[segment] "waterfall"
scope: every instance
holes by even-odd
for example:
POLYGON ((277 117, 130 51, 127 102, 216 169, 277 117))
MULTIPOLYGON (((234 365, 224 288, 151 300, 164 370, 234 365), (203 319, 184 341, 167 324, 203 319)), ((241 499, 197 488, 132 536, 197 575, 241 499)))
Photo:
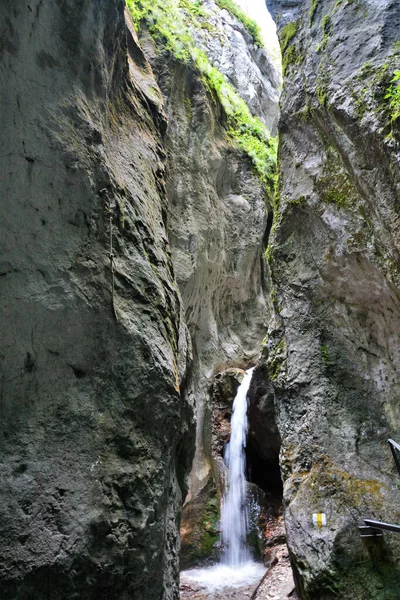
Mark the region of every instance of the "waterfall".
POLYGON ((247 395, 254 368, 247 370, 242 383, 239 387, 233 405, 233 410, 231 420, 231 436, 225 452, 225 459, 228 469, 228 483, 222 503, 221 522, 223 549, 224 547, 223 563, 229 566, 240 566, 250 560, 250 554, 247 544, 248 520, 248 512, 246 504, 246 493, 247 483, 245 477, 245 469, 246 465, 245 456, 246 437, 248 428, 247 411, 247 395))
POLYGON ((210 598, 214 598, 214 592, 226 588, 239 588, 244 585, 248 586, 260 581, 265 572, 265 568, 262 564, 252 561, 247 543, 248 521, 248 512, 246 504, 245 455, 246 438, 248 429, 247 414, 247 394, 254 369, 250 369, 245 374, 243 382, 239 387, 233 405, 233 410, 231 420, 231 436, 230 441, 226 448, 225 457, 228 470, 228 481, 222 504, 221 517, 222 540, 224 551, 221 563, 212 567, 201 569, 194 569, 181 573, 184 582, 197 582, 210 593, 210 598))

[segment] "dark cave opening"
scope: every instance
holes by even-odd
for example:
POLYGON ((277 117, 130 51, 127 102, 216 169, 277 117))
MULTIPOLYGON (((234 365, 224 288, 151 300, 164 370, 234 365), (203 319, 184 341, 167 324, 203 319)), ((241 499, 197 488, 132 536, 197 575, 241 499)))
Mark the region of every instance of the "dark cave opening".
POLYGON ((248 436, 245 452, 246 456, 246 477, 249 482, 256 485, 267 494, 275 497, 278 502, 282 502, 283 490, 283 486, 280 472, 279 459, 279 454, 273 455, 267 458, 263 457, 260 452, 251 436, 248 436))

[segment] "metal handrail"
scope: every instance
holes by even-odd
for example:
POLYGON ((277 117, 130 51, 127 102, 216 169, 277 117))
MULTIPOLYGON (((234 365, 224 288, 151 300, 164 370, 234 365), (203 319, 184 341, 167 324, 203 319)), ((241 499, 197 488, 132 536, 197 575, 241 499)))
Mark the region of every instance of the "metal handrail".
POLYGON ((363 519, 365 524, 370 527, 376 528, 381 530, 385 530, 397 533, 400 533, 400 525, 396 525, 369 519, 363 519))
POLYGON ((400 476, 400 461, 398 455, 396 451, 400 453, 400 445, 393 440, 391 439, 386 440, 388 441, 396 466, 397 470, 400 476))
MULTIPOLYGON (((363 520, 367 528, 364 526, 359 526, 360 533, 361 537, 378 537, 379 535, 378 531, 387 530, 396 533, 400 533, 400 525, 397 525, 373 520, 364 518, 363 520), (367 530, 368 527, 373 529, 370 531, 367 530)), ((387 440, 390 447, 397 470, 400 476, 400 445, 390 438, 387 440)))

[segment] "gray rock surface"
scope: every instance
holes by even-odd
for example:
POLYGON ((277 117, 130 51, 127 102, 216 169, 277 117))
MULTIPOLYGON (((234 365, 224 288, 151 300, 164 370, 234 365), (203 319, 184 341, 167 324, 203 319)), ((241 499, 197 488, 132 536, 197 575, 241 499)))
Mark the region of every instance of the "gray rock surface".
POLYGON ((384 548, 367 551, 361 543, 357 528, 360 517, 370 517, 400 523, 398 479, 386 440, 400 437, 399 388, 400 361, 399 226, 399 122, 391 118, 389 100, 385 98, 394 70, 400 66, 398 41, 400 14, 399 2, 358 0, 338 2, 323 0, 316 2, 267 2, 280 24, 286 70, 280 127, 280 205, 270 249, 274 284, 275 321, 271 326, 265 355, 275 392, 278 428, 282 439, 281 465, 284 482, 285 517, 289 547, 301 598, 398 598, 400 539, 386 533, 384 548), (320 512, 327 515, 327 528, 313 528, 312 514, 320 512))
POLYGON ((4 600, 48 599, 105 599, 170 600, 178 598, 177 518, 185 489, 185 470, 190 466, 192 451, 192 409, 187 377, 190 364, 190 346, 174 276, 166 230, 165 157, 161 136, 166 126, 160 92, 133 32, 126 32, 123 0, 96 3, 90 0, 7 2, 0 6, 1 104, 1 301, 0 570, 0 597, 4 600), (114 254, 115 282, 114 303, 109 255, 111 217, 114 254))
POLYGON ((253 114, 257 116, 267 127, 274 137, 277 133, 277 128, 279 112, 278 105, 282 82, 281 72, 279 68, 279 63, 274 61, 267 50, 256 45, 252 37, 241 22, 230 14, 229 10, 221 10, 215 0, 207 0, 203 6, 210 12, 209 27, 193 29, 192 33, 200 47, 204 49, 212 64, 227 77, 229 82, 246 102, 253 114))
MULTIPOLYGON (((239 361, 248 365, 257 359, 272 308, 269 299, 269 279, 263 254, 269 229, 267 195, 264 187, 255 174, 250 159, 228 140, 225 119, 221 106, 209 93, 196 72, 171 58, 168 63, 165 53, 155 47, 149 36, 143 30, 142 43, 152 64, 165 97, 169 125, 166 134, 168 158, 167 193, 169 202, 168 231, 175 273, 181 294, 193 346, 193 383, 196 400, 197 423, 196 452, 189 483, 188 501, 193 500, 207 487, 212 476, 211 445, 211 410, 209 390, 216 372, 239 361)), ((277 119, 278 77, 266 52, 255 48, 253 41, 242 25, 213 3, 206 6, 216 11, 212 22, 215 29, 212 34, 200 28, 192 33, 221 70, 231 64, 231 70, 225 73, 239 93, 256 85, 259 100, 250 105, 257 117, 265 118, 273 130, 277 119), (223 65, 215 57, 224 55, 223 65)))

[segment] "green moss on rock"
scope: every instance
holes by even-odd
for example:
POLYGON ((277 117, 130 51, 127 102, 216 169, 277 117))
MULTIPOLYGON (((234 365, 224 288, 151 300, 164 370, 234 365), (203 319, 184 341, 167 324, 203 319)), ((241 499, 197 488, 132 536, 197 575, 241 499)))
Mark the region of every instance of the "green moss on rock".
POLYGON ((282 54, 283 55, 288 47, 289 44, 294 37, 295 37, 300 25, 299 21, 291 22, 286 25, 282 30, 280 34, 280 42, 282 54))
POLYGON ((220 516, 219 513, 219 505, 216 497, 212 497, 206 504, 202 513, 201 526, 201 532, 199 548, 199 557, 204 558, 209 558, 214 553, 214 547, 220 536, 219 534, 218 525, 220 516))
POLYGON ((293 44, 288 47, 285 53, 282 60, 282 64, 283 74, 286 74, 290 65, 296 66, 300 65, 303 61, 303 55, 298 46, 293 44))
POLYGON ((321 352, 322 360, 324 364, 326 367, 330 367, 332 363, 329 353, 328 347, 327 344, 322 344, 321 347, 321 352))
POLYGON ((394 71, 390 84, 386 89, 386 93, 384 99, 388 101, 388 109, 390 112, 390 118, 391 122, 395 122, 400 116, 400 70, 396 70, 398 71, 394 71))
POLYGON ((336 205, 339 208, 350 208, 357 205, 358 199, 358 193, 342 160, 336 149, 328 145, 326 153, 326 160, 323 172, 316 183, 316 188, 323 203, 336 205))
POLYGON ((271 381, 275 381, 279 376, 286 360, 286 349, 284 340, 281 340, 275 348, 271 352, 268 361, 268 371, 271 381))
POLYGON ((353 600, 375 600, 399 600, 399 594, 398 589, 400 578, 400 568, 383 554, 383 556, 377 559, 365 559, 364 562, 357 560, 352 564, 338 564, 338 571, 337 594, 337 598, 350 598, 353 600), (342 567, 347 567, 346 572, 342 567))
POLYGON ((311 0, 310 17, 310 25, 312 25, 314 18, 318 5, 319 0, 311 0))
POLYGON ((323 454, 313 466, 310 472, 304 475, 304 483, 305 487, 304 492, 307 496, 309 503, 317 509, 326 498, 332 498, 337 507, 342 506, 341 510, 342 514, 346 512, 344 507, 374 511, 378 513, 383 503, 383 494, 384 486, 379 482, 375 480, 364 480, 358 478, 337 466, 330 457, 323 454))
POLYGON ((172 0, 126 0, 128 7, 136 28, 144 21, 154 39, 159 43, 178 60, 191 66, 198 71, 200 77, 213 98, 220 103, 226 115, 228 136, 236 147, 242 149, 252 161, 255 172, 272 196, 276 181, 277 148, 278 140, 271 137, 269 131, 260 120, 252 115, 248 106, 221 72, 211 64, 205 52, 198 47, 190 31, 190 27, 198 25, 198 19, 203 20, 208 13, 194 2, 194 8, 187 8, 193 4, 187 0, 181 0, 177 3, 172 0))
POLYGON ((220 516, 219 509, 219 503, 215 486, 212 481, 194 501, 188 503, 184 506, 181 527, 181 563, 183 568, 187 568, 213 560, 217 560, 218 556, 218 551, 215 544, 220 540, 219 523, 220 516))
POLYGON ((329 37, 332 31, 333 24, 330 15, 325 15, 322 20, 321 23, 321 28, 323 33, 323 37, 321 42, 317 48, 317 52, 321 50, 325 50, 329 37))
POLYGON ((318 85, 317 90, 317 97, 321 105, 324 106, 326 105, 327 97, 327 92, 326 88, 322 85, 318 85))
POLYGON ((399 143, 400 131, 400 77, 398 53, 395 52, 387 58, 387 62, 380 64, 374 64, 370 62, 365 63, 358 73, 348 85, 349 92, 353 100, 358 115, 362 118, 372 113, 377 120, 382 124, 381 133, 385 133, 387 142, 393 140, 399 143))

